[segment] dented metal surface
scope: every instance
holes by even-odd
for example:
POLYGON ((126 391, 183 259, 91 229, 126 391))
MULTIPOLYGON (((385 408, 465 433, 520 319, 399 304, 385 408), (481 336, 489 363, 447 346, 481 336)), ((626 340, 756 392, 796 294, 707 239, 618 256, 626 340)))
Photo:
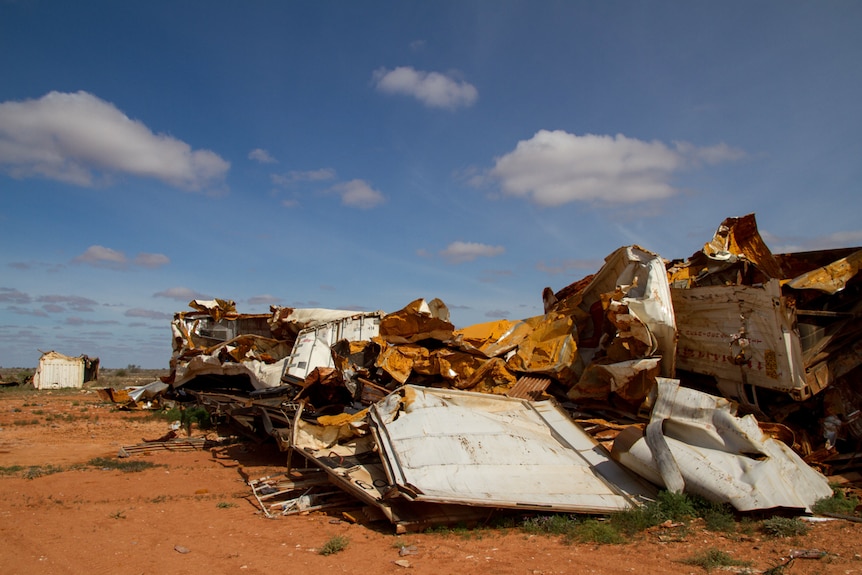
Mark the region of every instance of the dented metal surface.
POLYGON ((792 314, 783 304, 778 280, 770 280, 757 286, 738 285, 726 286, 711 286, 673 290, 673 303, 679 318, 679 335, 677 365, 679 369, 712 376, 723 393, 734 398, 745 397, 748 392, 738 388, 744 384, 784 392, 799 400, 810 398, 811 391, 806 382, 801 343, 792 314))
POLYGON ((544 315, 455 328, 443 301, 416 299, 392 313, 272 307, 270 314, 240 315, 229 300, 196 301, 174 320, 173 389, 187 390, 225 425, 254 440, 274 439, 282 450, 303 456, 324 471, 335 484, 403 530, 479 520, 492 508, 602 513, 625 509, 655 491, 615 463, 573 419, 603 422, 602 442, 614 442, 614 454, 649 482, 734 504, 740 511, 782 506, 802 511, 825 493, 822 478, 784 445, 762 436, 754 419, 736 418, 730 400, 736 401, 813 462, 822 464, 862 438, 862 395, 857 388, 862 356, 860 248, 774 255, 768 250, 751 215, 724 220, 711 241, 687 260, 671 262, 635 245, 611 253, 598 271, 555 292, 547 287, 543 293, 544 315), (704 385, 724 398, 684 388, 704 385), (669 391, 671 376, 683 383, 669 391))
POLYGON ((337 318, 311 327, 306 328, 299 332, 289 358, 287 373, 291 376, 304 380, 316 367, 334 367, 331 347, 341 340, 351 342, 368 341, 379 335, 380 321, 383 316, 383 312, 369 312, 367 313, 355 313, 350 316, 337 318))
POLYGON ((329 348, 338 339, 366 336, 383 312, 360 314, 354 311, 318 309, 271 308, 271 314, 239 314, 232 300, 193 300, 189 305, 196 311, 176 313, 172 322, 173 346, 171 383, 175 388, 193 381, 207 387, 254 390, 280 387, 290 367, 297 372, 295 379, 301 380, 316 367, 333 365, 329 348), (332 340, 325 348, 306 345, 311 337, 312 343, 326 334, 326 340, 332 340))
POLYGON ((674 373, 676 357, 676 323, 664 260, 657 255, 634 245, 618 249, 607 257, 603 266, 596 274, 564 288, 555 294, 546 289, 543 298, 547 314, 556 313, 571 318, 578 351, 577 360, 572 366, 577 376, 569 387, 568 398, 576 401, 586 399, 605 401, 618 400, 635 407, 645 398, 657 374, 670 375, 674 373))
POLYGON ((826 478, 810 467, 785 444, 764 435, 753 416, 736 417, 731 403, 724 399, 694 390, 680 387, 677 380, 658 378, 656 396, 650 422, 643 434, 636 428, 630 428, 617 437, 613 450, 614 458, 636 473, 671 491, 696 494, 712 501, 730 504, 740 511, 780 508, 809 511, 816 501, 831 495, 832 491, 826 478))
POLYGON ((653 490, 612 462, 604 449, 578 426, 552 401, 533 402, 468 392, 406 386, 370 408, 370 418, 387 476, 402 496, 410 500, 492 507, 600 513, 631 509, 645 497, 655 496, 653 490))
POLYGON ((719 227, 712 241, 692 257, 669 268, 673 299, 678 318, 679 338, 677 367, 682 371, 709 376, 723 394, 762 412, 765 407, 758 398, 758 389, 782 392, 797 401, 804 401, 862 365, 856 346, 862 333, 858 320, 862 312, 862 293, 859 269, 862 251, 858 248, 773 255, 758 233, 754 214, 738 218, 728 218, 719 227))

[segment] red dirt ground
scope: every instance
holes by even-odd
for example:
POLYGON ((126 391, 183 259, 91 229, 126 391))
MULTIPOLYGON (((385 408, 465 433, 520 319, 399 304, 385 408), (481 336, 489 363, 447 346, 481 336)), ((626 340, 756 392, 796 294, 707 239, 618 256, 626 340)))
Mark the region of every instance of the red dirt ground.
POLYGON ((686 531, 655 528, 622 545, 568 544, 559 537, 527 534, 518 529, 459 530, 397 536, 389 523, 355 524, 342 520, 339 514, 316 513, 272 519, 263 517, 240 471, 253 478, 282 470, 284 456, 271 449, 236 446, 216 457, 209 451, 172 452, 160 451, 131 457, 151 462, 158 466, 133 473, 96 468, 85 464, 96 457, 115 458, 120 448, 165 435, 169 424, 144 412, 123 412, 101 402, 95 391, 0 393, 0 573, 9 574, 119 573, 184 575, 302 573, 414 573, 418 575, 438 575, 472 572, 505 575, 541 575, 557 573, 646 574, 705 573, 705 569, 682 562, 711 547, 752 563, 740 572, 758 573, 783 563, 793 550, 816 549, 826 553, 821 559, 796 559, 781 571, 786 574, 862 574, 862 524, 842 521, 815 524, 807 536, 772 540, 755 532, 745 535, 715 534, 694 524, 686 531), (345 550, 325 557, 318 552, 336 534, 349 540, 345 550), (28 479, 24 475, 31 465, 46 471, 52 466, 63 470, 28 479), (398 551, 403 546, 415 547, 415 552, 402 557, 398 551))

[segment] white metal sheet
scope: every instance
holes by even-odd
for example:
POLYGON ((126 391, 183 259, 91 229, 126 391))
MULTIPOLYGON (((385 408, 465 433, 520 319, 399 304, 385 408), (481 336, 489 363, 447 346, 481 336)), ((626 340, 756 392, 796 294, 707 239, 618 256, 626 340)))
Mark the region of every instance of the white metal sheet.
POLYGON ((350 317, 336 319, 327 323, 304 329, 299 333, 292 351, 287 368, 287 374, 304 380, 316 367, 333 367, 334 363, 331 354, 331 346, 341 340, 356 341, 369 341, 379 334, 381 312, 358 313, 350 317))
POLYGON ((477 393, 406 386, 372 407, 370 417, 376 428, 381 455, 391 481, 408 497, 417 500, 511 508, 553 509, 559 511, 603 513, 628 509, 636 505, 639 497, 653 496, 655 491, 609 458, 609 454, 552 401, 536 402, 477 393))
POLYGON ((85 367, 83 358, 65 356, 56 352, 48 352, 41 358, 33 380, 33 385, 37 389, 82 388, 84 383, 85 367))
POLYGON ((826 478, 809 466, 786 445, 763 434, 753 416, 735 417, 731 404, 727 400, 698 391, 680 387, 677 380, 658 378, 657 395, 650 422, 643 437, 635 427, 617 436, 614 446, 614 457, 636 473, 672 491, 694 493, 712 501, 727 503, 742 511, 782 508, 809 510, 816 501, 833 493, 826 478))
POLYGON ((778 280, 771 280, 761 286, 719 286, 672 290, 673 302, 676 312, 679 335, 677 351, 677 368, 716 377, 718 381, 739 382, 799 395, 799 400, 811 395, 806 386, 799 335, 792 327, 791 313, 782 304, 778 280))

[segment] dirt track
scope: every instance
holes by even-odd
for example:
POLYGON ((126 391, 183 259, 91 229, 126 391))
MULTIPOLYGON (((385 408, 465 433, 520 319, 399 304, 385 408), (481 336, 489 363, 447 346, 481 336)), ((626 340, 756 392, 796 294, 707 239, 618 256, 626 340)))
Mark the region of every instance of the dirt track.
POLYGON ((755 533, 726 535, 711 533, 693 523, 688 529, 656 528, 623 545, 568 544, 555 536, 529 535, 516 528, 464 530, 396 536, 388 523, 356 524, 323 513, 267 519, 261 513, 242 476, 259 477, 280 469, 285 457, 272 449, 236 445, 219 451, 157 452, 130 457, 156 465, 135 473, 87 465, 96 457, 115 458, 120 447, 165 435, 169 424, 146 413, 121 412, 101 402, 95 392, 4 393, 0 393, 0 570, 3 574, 105 573, 210 575, 216 573, 397 573, 406 571, 430 575, 471 572, 504 574, 599 573, 704 573, 702 568, 680 562, 712 547, 751 563, 748 572, 761 572, 782 563, 794 549, 817 549, 827 553, 822 559, 795 559, 782 573, 862 574, 862 524, 837 521, 816 525, 805 537, 773 539, 755 533), (350 541, 344 551, 325 556, 318 552, 336 534, 350 541), (415 547, 414 553, 400 556, 400 547, 415 547))

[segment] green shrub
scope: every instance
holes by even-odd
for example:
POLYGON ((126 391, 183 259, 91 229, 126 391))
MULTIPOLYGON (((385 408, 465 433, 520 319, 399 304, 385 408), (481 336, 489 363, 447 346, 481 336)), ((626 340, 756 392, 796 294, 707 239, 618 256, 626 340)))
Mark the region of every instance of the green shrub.
POLYGON ((570 542, 574 541, 584 543, 615 544, 620 544, 626 541, 624 537, 620 534, 616 527, 609 522, 592 519, 588 519, 584 521, 577 523, 571 531, 566 534, 566 541, 570 542))
POLYGON ((820 514, 825 514, 829 513, 838 514, 853 515, 860 502, 856 495, 846 496, 844 490, 834 487, 832 496, 822 499, 816 502, 813 507, 813 512, 820 514))
POLYGON ((630 535, 643 531, 649 528, 660 524, 666 520, 661 509, 660 503, 656 500, 636 508, 617 513, 610 517, 611 524, 621 532, 625 534, 630 535))
POLYGON ((192 424, 197 424, 200 429, 204 430, 212 428, 212 423, 210 415, 206 408, 199 406, 194 406, 186 407, 182 406, 153 412, 152 416, 155 418, 168 421, 179 421, 188 434, 192 424))
POLYGON ((0 476, 7 475, 14 475, 19 473, 23 471, 24 467, 20 465, 15 465, 11 466, 5 467, 0 466, 0 476))
POLYGON ((660 491, 657 498, 660 513, 664 520, 681 521, 697 516, 694 501, 690 496, 684 493, 676 493, 668 491, 660 491))
POLYGON ((699 566, 708 571, 718 567, 744 566, 748 566, 752 563, 745 561, 737 560, 725 552, 715 548, 710 548, 702 552, 686 559, 681 560, 681 563, 689 565, 699 566))
POLYGON ((48 475, 64 471, 63 467, 50 465, 38 466, 31 466, 24 472, 23 477, 26 479, 34 479, 48 475))
POLYGON ((327 556, 341 551, 345 549, 349 542, 347 537, 340 535, 336 535, 329 539, 320 549, 319 554, 327 556))
POLYGON ((810 528, 806 523, 797 518, 792 518, 777 516, 762 521, 761 526, 761 531, 772 537, 779 538, 803 535, 807 534, 810 528))
POLYGON ((531 517, 524 520, 521 524, 521 530, 529 533, 540 534, 567 535, 573 531, 578 522, 577 517, 572 515, 556 514, 531 517))
POLYGON ((730 510, 719 508, 713 509, 705 510, 701 515, 705 522, 705 526, 708 531, 731 533, 736 530, 736 522, 734 514, 730 510))

